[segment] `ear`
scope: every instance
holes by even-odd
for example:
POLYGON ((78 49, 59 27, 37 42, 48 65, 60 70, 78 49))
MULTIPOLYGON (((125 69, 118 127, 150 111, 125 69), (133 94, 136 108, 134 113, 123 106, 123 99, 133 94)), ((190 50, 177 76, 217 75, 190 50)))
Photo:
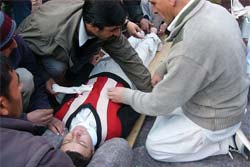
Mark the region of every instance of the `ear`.
POLYGON ((85 25, 86 31, 90 33, 91 34, 95 34, 96 31, 97 33, 100 29, 98 27, 94 26, 91 24, 86 23, 85 25))
POLYGON ((176 4, 176 0, 168 0, 170 4, 170 5, 174 7, 176 4))
POLYGON ((0 116, 8 116, 9 114, 8 106, 10 105, 8 105, 9 101, 6 97, 2 96, 0 96, 0 116))
POLYGON ((94 32, 97 32, 101 30, 97 27, 95 26, 94 26, 92 26, 94 32))

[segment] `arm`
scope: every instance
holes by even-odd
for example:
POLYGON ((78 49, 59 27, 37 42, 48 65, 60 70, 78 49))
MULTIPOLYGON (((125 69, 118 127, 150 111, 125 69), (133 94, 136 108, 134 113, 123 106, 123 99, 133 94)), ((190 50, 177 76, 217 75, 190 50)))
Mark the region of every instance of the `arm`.
POLYGON ((150 82, 151 78, 150 72, 149 72, 147 68, 143 65, 141 60, 136 52, 129 43, 127 39, 124 35, 120 35, 120 37, 114 38, 111 39, 105 42, 103 46, 104 49, 121 67, 130 80, 134 83, 137 88, 138 89, 146 92, 151 91, 152 87, 150 82))
POLYGON ((38 67, 38 63, 36 61, 35 57, 32 52, 27 45, 23 39, 18 35, 16 35, 15 40, 16 40, 18 45, 17 52, 19 52, 20 57, 20 61, 19 64, 16 65, 19 67, 23 67, 27 69, 31 72, 34 77, 35 90, 31 97, 32 100, 30 102, 30 109, 31 111, 37 109, 47 109, 51 108, 50 103, 49 105, 48 97, 46 93, 45 85, 45 81, 41 75, 38 67))
POLYGON ((165 115, 168 113, 172 112, 175 108, 183 106, 194 94, 198 92, 200 86, 207 74, 206 70, 201 66, 192 61, 192 60, 181 57, 179 57, 172 61, 168 65, 168 73, 165 79, 158 83, 151 93, 146 93, 129 89, 124 89, 120 88, 116 90, 113 88, 109 90, 108 95, 113 101, 120 102, 130 105, 134 108, 137 112, 153 116, 165 115), (194 73, 196 77, 193 77, 194 73), (192 81, 189 80, 192 78, 192 81))
POLYGON ((143 13, 141 8, 140 3, 141 0, 132 0, 134 1, 128 0, 123 0, 124 6, 128 14, 130 20, 136 23, 139 23, 140 21, 143 17, 143 13))
POLYGON ((139 24, 142 29, 147 33, 149 33, 150 29, 150 26, 152 26, 152 24, 148 19, 144 18, 143 11, 142 11, 140 3, 141 3, 141 0, 136 0, 132 1, 128 0, 124 0, 123 2, 126 10, 128 14, 129 19, 133 22, 139 24))

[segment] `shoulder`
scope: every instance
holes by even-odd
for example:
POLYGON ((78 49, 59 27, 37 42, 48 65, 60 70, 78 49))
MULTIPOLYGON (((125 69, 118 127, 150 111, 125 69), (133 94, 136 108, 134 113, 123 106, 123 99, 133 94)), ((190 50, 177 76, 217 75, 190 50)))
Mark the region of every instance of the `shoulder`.
POLYGON ((1 143, 4 143, 0 148, 6 153, 0 157, 3 158, 14 157, 18 157, 13 160, 13 162, 9 162, 10 165, 11 163, 18 164, 25 164, 28 166, 41 166, 43 163, 43 166, 65 166, 63 165, 70 166, 68 167, 73 166, 73 164, 69 157, 61 151, 54 148, 49 144, 48 143, 45 137, 39 136, 35 136, 30 133, 22 131, 15 130, 11 129, 1 128, 1 135, 2 137, 0 139, 1 143))

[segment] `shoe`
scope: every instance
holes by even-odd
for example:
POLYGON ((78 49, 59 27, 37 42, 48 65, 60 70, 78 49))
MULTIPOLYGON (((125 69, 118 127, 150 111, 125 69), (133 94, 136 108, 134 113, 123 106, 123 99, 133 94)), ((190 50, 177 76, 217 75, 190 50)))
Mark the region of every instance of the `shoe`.
MULTIPOLYGON (((234 141, 234 143, 235 147, 229 146, 229 151, 236 152, 240 153, 241 154, 245 157, 246 160, 249 160, 250 158, 250 143, 249 141, 241 129, 239 129, 233 137, 234 141)), ((230 157, 233 159, 232 154, 229 152, 230 157)))

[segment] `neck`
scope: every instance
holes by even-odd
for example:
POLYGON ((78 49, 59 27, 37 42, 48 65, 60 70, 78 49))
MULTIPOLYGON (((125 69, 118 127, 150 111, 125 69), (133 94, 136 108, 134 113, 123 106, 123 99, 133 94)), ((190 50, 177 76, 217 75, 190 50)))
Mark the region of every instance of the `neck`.
POLYGON ((179 14, 181 10, 188 4, 190 0, 177 0, 175 6, 173 13, 175 18, 178 14, 178 12, 179 14))

